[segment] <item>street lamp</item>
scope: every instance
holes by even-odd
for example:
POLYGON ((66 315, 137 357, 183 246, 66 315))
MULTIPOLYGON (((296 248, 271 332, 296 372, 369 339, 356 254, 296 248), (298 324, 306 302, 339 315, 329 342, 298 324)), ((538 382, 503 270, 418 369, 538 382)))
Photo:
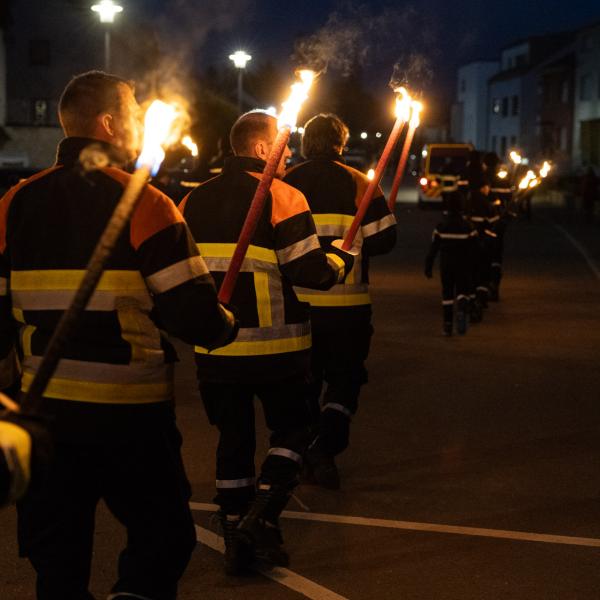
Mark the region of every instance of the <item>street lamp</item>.
POLYGON ((113 2, 113 0, 100 0, 100 2, 92 6, 91 10, 99 14, 100 22, 106 24, 104 39, 105 67, 106 72, 110 72, 110 26, 114 21, 115 15, 123 11, 123 7, 113 2))
POLYGON ((242 105, 243 83, 243 71, 246 66, 246 64, 250 61, 252 57, 243 50, 239 50, 229 56, 229 59, 232 60, 235 66, 238 70, 238 113, 241 114, 242 112, 242 105))

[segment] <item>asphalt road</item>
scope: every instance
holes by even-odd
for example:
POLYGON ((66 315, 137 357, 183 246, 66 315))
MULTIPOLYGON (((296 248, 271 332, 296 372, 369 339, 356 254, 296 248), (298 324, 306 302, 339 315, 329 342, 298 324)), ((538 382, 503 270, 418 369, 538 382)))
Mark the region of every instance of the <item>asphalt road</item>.
MULTIPOLYGON (((283 527, 292 560, 291 570, 247 579, 227 579, 222 572, 220 553, 199 545, 181 585, 181 599, 258 599, 443 600, 586 600, 600 597, 600 313, 600 228, 568 220, 558 229, 550 219, 560 219, 560 211, 537 212, 533 222, 513 222, 508 233, 502 300, 488 310, 483 323, 472 327, 466 337, 442 338, 439 282, 425 280, 421 270, 431 231, 440 214, 405 206, 399 210, 399 243, 393 254, 374 261, 372 277, 376 332, 369 361, 370 382, 363 392, 350 448, 339 460, 344 489, 336 493, 301 485, 283 527)), ((185 438, 185 461, 194 490, 195 516, 201 538, 214 542, 208 507, 213 494, 215 434, 208 425, 197 396, 190 358, 186 351, 178 371, 179 422, 185 438)), ((33 598, 34 579, 29 564, 16 558, 14 510, 0 513, 0 599, 23 600, 33 598)), ((116 557, 125 537, 103 506, 99 510, 92 590, 101 599, 108 593, 116 568, 116 557)))

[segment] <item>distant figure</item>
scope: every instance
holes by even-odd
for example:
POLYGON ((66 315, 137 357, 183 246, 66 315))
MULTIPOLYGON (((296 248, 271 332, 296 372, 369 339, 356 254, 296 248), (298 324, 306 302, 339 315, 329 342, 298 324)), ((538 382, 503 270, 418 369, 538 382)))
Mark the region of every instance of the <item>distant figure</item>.
POLYGON ((593 222, 594 216, 594 207, 595 203, 598 199, 598 185, 600 180, 590 165, 582 179, 582 184, 581 189, 582 193, 584 217, 587 222, 593 222))
POLYGON ((434 261, 438 252, 440 253, 440 275, 442 286, 443 335, 451 336, 453 332, 454 307, 456 304, 456 327, 458 335, 464 335, 467 330, 467 314, 469 306, 469 295, 472 285, 471 281, 473 256, 477 253, 476 242, 478 234, 473 225, 461 215, 462 195, 458 190, 444 194, 444 200, 447 210, 441 223, 434 229, 430 248, 426 258, 425 273, 426 278, 432 278, 434 261))

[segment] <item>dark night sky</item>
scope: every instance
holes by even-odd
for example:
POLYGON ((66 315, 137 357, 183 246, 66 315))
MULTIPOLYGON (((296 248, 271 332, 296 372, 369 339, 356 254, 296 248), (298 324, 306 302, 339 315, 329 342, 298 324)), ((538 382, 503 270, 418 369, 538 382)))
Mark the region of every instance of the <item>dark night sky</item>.
POLYGON ((323 27, 332 13, 337 12, 340 16, 339 22, 363 29, 387 11, 393 11, 400 24, 398 28, 389 27, 390 19, 383 19, 388 25, 388 31, 376 35, 371 32, 361 36, 353 48, 357 55, 367 51, 363 59, 363 72, 376 93, 384 94, 395 62, 402 54, 415 49, 430 61, 434 78, 425 91, 426 95, 436 97, 438 106, 451 104, 457 66, 481 58, 496 58, 503 46, 528 36, 576 29, 591 22, 600 21, 600 1, 596 0, 508 0, 493 2, 474 0, 442 0, 349 2, 342 0, 217 0, 212 3, 189 0, 122 0, 129 10, 139 10, 141 6, 167 33, 172 43, 174 39, 193 40, 193 62, 201 68, 209 64, 228 65, 228 54, 239 47, 253 55, 253 63, 269 60, 292 70, 291 56, 295 39, 309 35, 323 27))

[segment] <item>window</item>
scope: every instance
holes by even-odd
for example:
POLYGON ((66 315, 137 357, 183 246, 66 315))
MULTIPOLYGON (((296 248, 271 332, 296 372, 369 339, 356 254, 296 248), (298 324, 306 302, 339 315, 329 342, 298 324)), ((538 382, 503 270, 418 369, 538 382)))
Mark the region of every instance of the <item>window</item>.
POLYGON ((50 42, 47 40, 35 39, 29 41, 29 62, 30 66, 50 66, 50 42))
POLYGON ((509 98, 505 96, 502 100, 502 114, 503 118, 508 116, 509 108, 509 98))
POLYGON ((500 154, 502 157, 506 156, 507 146, 507 141, 505 136, 501 136, 500 149, 500 154))
POLYGON ((592 80, 591 75, 587 74, 588 75, 582 75, 580 79, 580 100, 583 101, 591 100, 592 94, 592 80))
POLYGON ((501 109, 501 100, 497 98, 494 98, 492 102, 492 110, 493 114, 499 114, 501 109))
POLYGON ((519 97, 515 95, 512 98, 512 103, 511 112, 513 116, 515 116, 519 114, 519 97))

